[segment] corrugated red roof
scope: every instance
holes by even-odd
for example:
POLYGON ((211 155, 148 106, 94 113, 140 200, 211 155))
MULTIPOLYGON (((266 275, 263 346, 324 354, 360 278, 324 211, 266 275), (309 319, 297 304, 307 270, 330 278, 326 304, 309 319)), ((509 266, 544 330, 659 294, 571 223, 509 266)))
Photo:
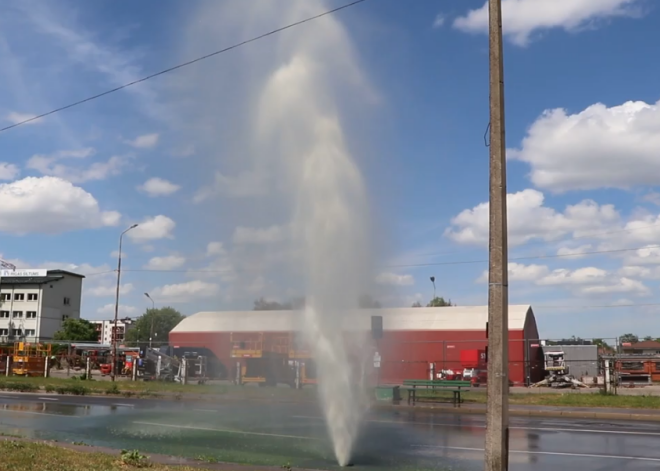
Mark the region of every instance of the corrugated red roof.
POLYGON ((623 350, 628 350, 632 349, 637 350, 648 350, 653 349, 660 350, 660 342, 654 341, 642 341, 640 342, 634 343, 629 346, 623 346, 623 350))

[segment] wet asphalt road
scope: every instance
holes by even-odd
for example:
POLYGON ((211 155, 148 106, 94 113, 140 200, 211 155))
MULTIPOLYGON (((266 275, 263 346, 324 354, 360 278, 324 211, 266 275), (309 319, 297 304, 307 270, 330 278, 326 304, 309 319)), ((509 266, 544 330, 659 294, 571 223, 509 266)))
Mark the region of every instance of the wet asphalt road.
MULTIPOLYGON (((160 453, 194 457, 213 457, 220 460, 256 464, 335 469, 333 454, 320 411, 315 406, 237 402, 197 403, 117 398, 21 395, 0 393, 0 431, 29 437, 135 449, 150 453, 160 453)), ((660 470, 660 423, 621 423, 594 421, 512 417, 510 437, 510 470, 554 471, 558 469, 587 471, 660 470)), ((367 418, 354 455, 355 469, 428 469, 483 470, 484 416, 399 410, 371 411, 367 418)))

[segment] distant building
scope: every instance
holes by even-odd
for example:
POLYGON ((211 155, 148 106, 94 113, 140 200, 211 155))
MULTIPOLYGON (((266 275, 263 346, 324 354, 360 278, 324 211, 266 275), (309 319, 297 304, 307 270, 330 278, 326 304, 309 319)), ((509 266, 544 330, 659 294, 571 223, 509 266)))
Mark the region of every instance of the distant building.
MULTIPOLYGON (((114 319, 112 320, 92 320, 91 323, 95 325, 97 333, 97 340, 102 344, 111 344, 115 341, 114 328, 114 319)), ((117 321, 117 329, 116 342, 123 343, 125 339, 125 335, 134 323, 133 319, 126 317, 117 321)))
POLYGON ((622 343, 621 347, 624 354, 656 355, 660 353, 660 342, 654 341, 640 341, 642 342, 630 343, 622 343))
POLYGON ((80 319, 83 275, 61 270, 32 269, 30 270, 0 270, 0 342, 24 341, 35 342, 51 340, 56 331, 61 329, 62 323, 66 318, 80 319))

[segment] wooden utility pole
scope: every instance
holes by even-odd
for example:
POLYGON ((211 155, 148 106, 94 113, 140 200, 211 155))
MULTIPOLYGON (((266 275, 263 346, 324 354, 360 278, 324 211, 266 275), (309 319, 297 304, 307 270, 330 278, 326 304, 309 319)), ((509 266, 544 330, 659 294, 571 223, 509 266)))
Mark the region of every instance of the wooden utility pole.
POLYGON ((508 471, 509 435, 508 404, 509 389, 508 364, 508 268, 507 230, 505 133, 501 0, 489 0, 490 136, 489 264, 488 323, 488 337, 487 424, 485 448, 485 471, 508 471))

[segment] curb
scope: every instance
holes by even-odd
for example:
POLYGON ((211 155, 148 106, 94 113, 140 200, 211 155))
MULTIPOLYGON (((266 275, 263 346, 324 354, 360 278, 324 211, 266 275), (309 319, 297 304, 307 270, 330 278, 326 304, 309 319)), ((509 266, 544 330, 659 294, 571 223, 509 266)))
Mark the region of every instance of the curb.
MULTIPOLYGON (((510 416, 527 417, 541 417, 564 418, 589 419, 627 421, 656 422, 660 422, 660 414, 645 414, 642 412, 610 412, 563 410, 539 410, 509 409, 510 416)), ((397 406, 393 405, 383 405, 379 404, 374 407, 379 409, 398 410, 420 410, 435 413, 448 412, 454 414, 475 414, 485 415, 486 411, 484 408, 466 407, 452 408, 454 407, 426 407, 401 405, 397 406)))

